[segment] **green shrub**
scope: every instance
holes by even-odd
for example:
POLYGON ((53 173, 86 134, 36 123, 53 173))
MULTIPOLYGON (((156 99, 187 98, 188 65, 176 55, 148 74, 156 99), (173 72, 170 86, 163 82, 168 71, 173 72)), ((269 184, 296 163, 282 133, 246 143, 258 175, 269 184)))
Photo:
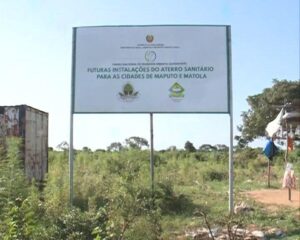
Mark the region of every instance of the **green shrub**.
POLYGON ((158 240, 160 235, 162 230, 159 223, 159 219, 156 218, 151 215, 149 218, 149 216, 145 216, 137 218, 132 227, 125 235, 125 239, 140 240, 158 240))
POLYGON ((248 169, 249 169, 251 173, 258 173, 266 170, 268 166, 268 160, 265 156, 261 155, 260 155, 255 158, 256 159, 251 159, 248 163, 248 169))
POLYGON ((262 155, 262 150, 260 149, 255 149, 248 147, 238 151, 234 154, 234 158, 235 166, 238 167, 244 168, 248 167, 248 163, 254 160, 260 155, 262 155))
POLYGON ((194 153, 190 153, 189 156, 190 159, 196 161, 207 161, 208 159, 205 153, 197 152, 192 152, 194 153))
POLYGON ((194 206, 192 202, 188 197, 183 194, 177 194, 174 192, 172 184, 169 182, 165 182, 167 183, 158 183, 155 188, 155 196, 154 194, 155 202, 156 206, 157 206, 162 214, 179 214, 188 213, 192 210, 194 206))
POLYGON ((223 181, 228 179, 228 172, 226 171, 213 168, 209 168, 203 173, 203 177, 204 181, 223 181))

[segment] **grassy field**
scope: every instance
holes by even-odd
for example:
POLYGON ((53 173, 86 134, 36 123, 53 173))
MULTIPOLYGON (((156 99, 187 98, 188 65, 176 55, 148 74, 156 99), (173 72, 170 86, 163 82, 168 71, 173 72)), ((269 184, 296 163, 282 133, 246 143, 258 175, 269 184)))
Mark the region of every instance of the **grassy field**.
MULTIPOLYGON (((18 155, 13 153, 17 150, 12 142, 9 154, 1 152, 0 203, 0 239, 177 239, 182 239, 186 231, 202 227, 206 227, 204 215, 211 226, 225 227, 237 224, 245 228, 253 228, 264 230, 271 228, 281 229, 286 235, 279 239, 299 239, 300 233, 300 209, 281 208, 271 211, 264 205, 247 198, 244 193, 251 190, 267 188, 267 162, 260 149, 244 149, 236 150, 234 156, 234 171, 235 175, 234 188, 235 203, 244 202, 255 210, 245 214, 228 215, 228 151, 203 151, 189 152, 181 150, 155 152, 155 177, 154 192, 151 188, 149 157, 149 150, 127 149, 119 152, 97 151, 91 151, 87 148, 76 152, 74 165, 74 206, 70 207, 69 198, 68 152, 49 151, 49 172, 42 192, 38 191, 24 180, 21 168, 18 163, 18 155)), ((284 170, 283 151, 272 162, 271 188, 277 189, 281 187, 280 183, 284 170)), ((296 150, 290 154, 289 161, 294 163, 296 175, 300 173, 300 149, 296 150)))

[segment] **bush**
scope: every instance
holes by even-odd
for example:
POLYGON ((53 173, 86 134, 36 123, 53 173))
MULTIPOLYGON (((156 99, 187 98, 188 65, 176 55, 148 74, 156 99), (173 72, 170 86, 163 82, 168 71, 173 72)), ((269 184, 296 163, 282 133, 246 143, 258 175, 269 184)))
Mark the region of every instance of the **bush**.
POLYGON ((248 163, 256 159, 260 155, 262 155, 262 150, 260 149, 255 149, 251 148, 247 147, 249 148, 244 148, 243 150, 236 152, 234 156, 235 166, 239 167, 244 168, 248 167, 248 163))
POLYGON ((134 223, 132 227, 125 235, 125 239, 144 240, 158 240, 161 233, 161 228, 159 224, 159 219, 151 217, 146 216, 144 217, 139 217, 134 223))
POLYGON ((189 213, 193 208, 194 207, 192 202, 188 197, 183 194, 178 195, 174 192, 173 187, 170 182, 166 182, 168 183, 158 183, 155 188, 155 196, 154 194, 155 202, 156 206, 158 207, 162 214, 176 214, 189 213))
POLYGON ((268 160, 265 156, 261 155, 260 155, 255 158, 256 159, 250 159, 252 160, 248 162, 248 168, 252 173, 255 172, 260 172, 265 169, 267 168, 268 164, 268 160))
POLYGON ((18 138, 6 138, 5 149, 1 154, 0 165, 1 163, 0 174, 0 209, 1 213, 0 218, 1 223, 0 230, 0 238, 8 240, 19 239, 29 240, 34 239, 44 239, 45 233, 44 228, 39 220, 43 215, 44 212, 41 206, 40 195, 36 188, 33 181, 31 187, 25 176, 22 162, 20 158, 20 149, 22 141, 18 138))
POLYGON ((227 180, 228 178, 228 172, 226 171, 215 169, 210 168, 206 170, 203 175, 203 180, 208 181, 220 181, 227 180))

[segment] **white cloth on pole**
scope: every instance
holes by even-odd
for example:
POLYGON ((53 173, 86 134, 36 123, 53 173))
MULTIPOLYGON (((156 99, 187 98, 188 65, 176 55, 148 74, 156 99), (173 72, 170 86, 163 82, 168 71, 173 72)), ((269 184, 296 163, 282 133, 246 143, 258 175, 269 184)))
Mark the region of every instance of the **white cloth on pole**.
POLYGON ((280 128, 281 121, 283 116, 284 111, 283 107, 277 116, 273 121, 269 122, 265 130, 266 130, 267 135, 272 138, 280 128))

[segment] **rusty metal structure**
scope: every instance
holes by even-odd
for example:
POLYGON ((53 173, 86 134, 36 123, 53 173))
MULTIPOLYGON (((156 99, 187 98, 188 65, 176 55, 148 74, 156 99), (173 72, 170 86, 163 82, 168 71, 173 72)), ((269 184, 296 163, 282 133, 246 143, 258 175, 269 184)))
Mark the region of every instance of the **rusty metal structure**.
POLYGON ((25 174, 29 180, 34 179, 38 181, 42 181, 48 171, 48 113, 45 112, 26 105, 17 105, 15 106, 0 106, 0 139, 4 139, 8 137, 21 137, 23 145, 20 148, 25 174))

